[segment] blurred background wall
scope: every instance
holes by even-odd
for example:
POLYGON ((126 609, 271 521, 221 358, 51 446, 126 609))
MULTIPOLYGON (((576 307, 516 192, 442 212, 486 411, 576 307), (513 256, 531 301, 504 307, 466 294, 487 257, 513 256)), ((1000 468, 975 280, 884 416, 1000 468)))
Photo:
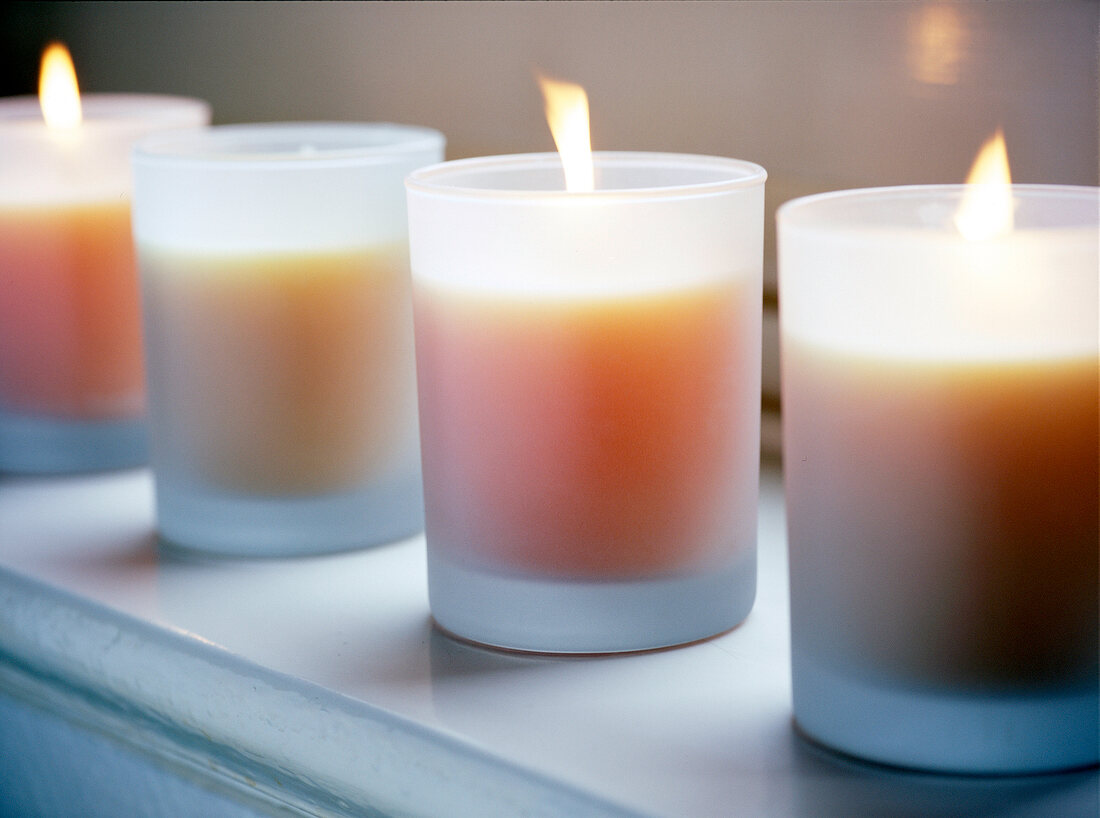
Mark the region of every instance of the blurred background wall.
POLYGON ((34 93, 39 51, 47 40, 63 39, 72 51, 83 91, 173 92, 211 101, 216 123, 288 120, 385 120, 434 126, 448 135, 448 158, 553 149, 533 75, 535 69, 583 84, 590 94, 594 148, 676 151, 724 155, 757 161, 769 170, 766 263, 768 281, 764 404, 775 407, 778 380, 774 341, 774 208, 791 196, 844 187, 962 181, 981 141, 1003 125, 1015 182, 1098 184, 1098 45, 1100 2, 1041 2, 743 2, 637 2, 177 3, 8 3, 0 13, 0 95, 34 93))

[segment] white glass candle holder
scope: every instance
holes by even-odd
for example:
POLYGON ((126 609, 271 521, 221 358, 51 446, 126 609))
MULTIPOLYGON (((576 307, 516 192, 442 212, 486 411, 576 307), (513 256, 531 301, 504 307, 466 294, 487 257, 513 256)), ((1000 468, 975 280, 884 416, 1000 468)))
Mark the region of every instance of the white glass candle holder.
POLYGON ((794 719, 806 735, 845 753, 891 764, 954 772, 1003 773, 1059 769, 1094 763, 1098 760, 1097 586, 1098 566, 1098 191, 1093 188, 1014 185, 1015 229, 994 238, 967 240, 952 225, 963 186, 893 188, 826 194, 786 203, 778 215, 784 447, 790 553, 794 719))
POLYGON ((164 541, 191 549, 236 555, 290 555, 349 549, 407 536, 423 528, 403 178, 412 169, 441 160, 445 140, 436 130, 388 124, 317 123, 228 126, 144 140, 135 150, 135 237, 142 283, 158 529, 164 541))
POLYGON ((566 193, 556 153, 457 161, 418 171, 407 181, 431 610, 440 628, 471 641, 515 650, 588 653, 649 649, 702 639, 732 628, 748 614, 754 598, 759 444, 763 168, 730 159, 665 154, 596 153, 596 191, 566 193))
POLYGON ((129 152, 135 140, 154 131, 202 125, 209 121, 209 105, 198 100, 167 96, 93 94, 82 98, 83 122, 72 129, 52 129, 45 124, 37 97, 18 97, 0 101, 0 470, 27 472, 65 472, 137 466, 147 461, 139 298, 131 234, 129 152))

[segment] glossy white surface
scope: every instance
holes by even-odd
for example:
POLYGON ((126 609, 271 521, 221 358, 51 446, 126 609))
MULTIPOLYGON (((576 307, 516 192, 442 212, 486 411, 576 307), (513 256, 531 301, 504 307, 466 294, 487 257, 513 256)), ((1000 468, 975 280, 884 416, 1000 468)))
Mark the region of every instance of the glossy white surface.
POLYGON ((352 554, 270 561, 184 561, 156 549, 150 480, 145 471, 56 479, 0 477, 0 688, 16 676, 51 676, 157 724, 166 744, 184 743, 193 755, 207 753, 228 767, 263 767, 278 780, 297 780, 332 810, 475 815, 516 814, 521 806, 535 815, 616 814, 615 803, 648 814, 671 816, 777 815, 1094 815, 1099 797, 1097 771, 1021 778, 955 778, 901 772, 851 763, 803 744, 791 729, 784 523, 779 471, 767 466, 762 473, 758 598, 745 624, 717 639, 665 652, 584 659, 511 655, 469 647, 439 634, 429 625, 422 538, 352 554))

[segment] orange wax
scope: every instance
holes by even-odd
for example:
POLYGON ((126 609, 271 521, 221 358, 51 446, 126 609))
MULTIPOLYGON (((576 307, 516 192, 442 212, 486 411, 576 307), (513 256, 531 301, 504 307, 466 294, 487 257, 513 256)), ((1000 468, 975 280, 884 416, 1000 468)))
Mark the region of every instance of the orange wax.
POLYGON ((417 360, 428 538, 434 549, 476 566, 541 576, 637 578, 697 569, 729 558, 739 494, 755 502, 756 451, 747 452, 742 428, 759 399, 755 389, 746 396, 743 384, 753 366, 751 333, 758 330, 744 285, 723 283, 665 293, 583 297, 517 297, 451 290, 418 283, 415 293, 417 360))
POLYGON ((158 469, 182 469, 225 488, 259 494, 319 493, 355 487, 386 466, 415 433, 415 406, 407 254, 403 245, 320 253, 280 253, 245 255, 196 254, 141 248, 141 261, 151 368, 150 385, 156 409, 154 422, 170 431, 156 434, 158 469))
POLYGON ((1085 679, 1095 672, 1097 657, 1100 388, 1096 355, 993 361, 908 360, 834 351, 786 335, 783 350, 786 444, 801 455, 785 465, 792 550, 792 599, 795 617, 802 608, 814 614, 800 628, 824 655, 845 655, 853 666, 912 681, 998 686, 1085 679))
POLYGON ((132 417, 143 412, 144 396, 139 301, 130 228, 130 201, 117 201, 0 208, 0 407, 8 411, 88 419, 132 417))

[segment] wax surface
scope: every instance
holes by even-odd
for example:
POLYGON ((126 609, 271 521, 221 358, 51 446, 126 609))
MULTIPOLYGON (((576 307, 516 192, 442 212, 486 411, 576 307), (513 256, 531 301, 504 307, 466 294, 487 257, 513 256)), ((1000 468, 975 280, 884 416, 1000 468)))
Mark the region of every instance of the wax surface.
POLYGON ((831 351, 785 335, 783 339, 785 450, 800 453, 785 462, 789 511, 793 632, 800 648, 868 675, 917 685, 944 684, 977 690, 1096 683, 1098 600, 1098 364, 1095 354, 991 362, 895 360, 831 351))
POLYGON ((87 419, 136 417, 145 409, 139 302, 130 228, 130 205, 126 199, 103 202, 0 208, 0 406, 9 411, 87 419))
POLYGON ((428 542, 451 559, 493 570, 541 576, 584 578, 632 578, 674 573, 722 563, 753 543, 754 513, 757 453, 743 427, 757 420, 759 379, 752 353, 760 306, 747 296, 744 285, 724 283, 665 293, 585 298, 526 298, 475 294, 418 284, 415 293, 417 353, 428 542))
POLYGON ((143 246, 140 251, 151 362, 150 383, 163 433, 158 435, 157 468, 185 468, 201 479, 231 490, 263 494, 313 493, 340 490, 368 480, 415 432, 415 403, 407 260, 404 248, 382 247, 327 253, 220 256, 167 253, 143 246))

